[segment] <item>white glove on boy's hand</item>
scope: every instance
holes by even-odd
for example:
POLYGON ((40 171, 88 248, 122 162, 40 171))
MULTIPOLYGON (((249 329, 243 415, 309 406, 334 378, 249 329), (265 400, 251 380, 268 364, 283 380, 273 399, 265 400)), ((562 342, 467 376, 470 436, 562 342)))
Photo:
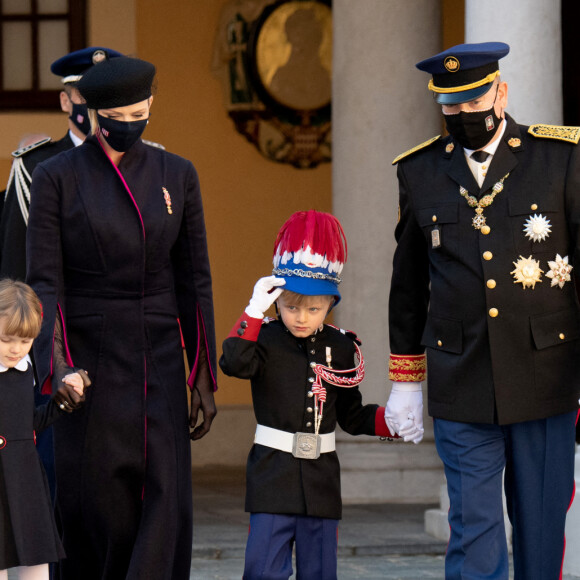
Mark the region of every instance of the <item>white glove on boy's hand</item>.
POLYGON ((391 432, 399 434, 406 442, 411 441, 418 444, 422 439, 424 431, 423 424, 423 412, 422 391, 420 382, 393 382, 393 386, 385 410, 385 419, 387 426, 391 432))
POLYGON ((253 294, 248 305, 245 310, 246 314, 253 318, 263 318, 264 314, 279 296, 284 289, 278 287, 285 284, 285 279, 274 276, 268 276, 258 280, 254 287, 253 294))

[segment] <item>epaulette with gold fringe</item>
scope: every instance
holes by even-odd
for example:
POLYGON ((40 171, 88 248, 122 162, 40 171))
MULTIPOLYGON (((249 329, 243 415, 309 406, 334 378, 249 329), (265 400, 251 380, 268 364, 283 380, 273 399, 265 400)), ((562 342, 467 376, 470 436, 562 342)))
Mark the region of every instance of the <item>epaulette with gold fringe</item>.
POLYGON ((413 154, 418 151, 423 149, 440 139, 441 135, 438 135, 424 142, 401 154, 393 160, 392 165, 396 165, 400 161, 405 158, 413 154))
POLYGON ((541 124, 534 124, 529 127, 528 132, 535 137, 553 139, 564 141, 576 144, 580 141, 580 127, 569 126, 561 126, 541 124))

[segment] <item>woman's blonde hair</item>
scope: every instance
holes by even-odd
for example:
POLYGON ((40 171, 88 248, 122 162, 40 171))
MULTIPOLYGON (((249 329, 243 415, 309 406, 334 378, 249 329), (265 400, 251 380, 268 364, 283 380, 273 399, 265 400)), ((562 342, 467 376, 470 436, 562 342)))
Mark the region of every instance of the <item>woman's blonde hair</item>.
POLYGON ((36 338, 40 332, 42 321, 42 307, 38 297, 31 287, 21 282, 5 278, 0 281, 0 317, 4 322, 3 334, 10 336, 17 336, 23 338, 36 338))
POLYGON ((93 109, 88 109, 88 115, 90 123, 91 131, 91 135, 93 135, 97 133, 99 126, 97 115, 97 110, 93 109))

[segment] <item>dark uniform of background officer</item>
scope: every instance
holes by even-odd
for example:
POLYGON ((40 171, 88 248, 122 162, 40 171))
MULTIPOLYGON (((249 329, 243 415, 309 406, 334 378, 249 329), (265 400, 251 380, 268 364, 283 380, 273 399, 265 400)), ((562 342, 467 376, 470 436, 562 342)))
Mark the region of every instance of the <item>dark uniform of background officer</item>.
POLYGON ((565 518, 573 494, 575 437, 580 391, 580 313, 575 289, 580 271, 580 151, 577 146, 580 129, 542 125, 520 126, 505 113, 508 85, 500 80, 498 61, 510 51, 505 43, 461 44, 416 65, 433 76, 429 86, 443 111, 450 137, 432 139, 397 158, 401 208, 390 298, 390 378, 395 381, 387 409, 387 424, 398 425, 412 412, 418 422, 421 411, 420 383, 425 377, 424 351, 428 359, 428 403, 439 454, 444 463, 451 505, 449 513, 451 536, 446 558, 446 578, 508 579, 508 559, 502 509, 502 474, 504 470, 508 513, 512 523, 515 579, 558 579, 563 561, 565 518), (475 160, 470 153, 482 150, 487 153, 475 160))
POLYGON ((91 130, 86 107, 76 87, 84 71, 103 59, 107 53, 110 57, 122 56, 118 51, 102 47, 90 47, 67 54, 51 64, 51 72, 62 77, 63 89, 60 93, 60 104, 62 111, 68 114, 68 130, 66 135, 56 142, 47 137, 13 152, 14 159, 6 192, 4 206, 0 223, 0 276, 24 280, 26 273, 26 232, 30 199, 31 176, 36 165, 61 152, 81 144, 91 130))

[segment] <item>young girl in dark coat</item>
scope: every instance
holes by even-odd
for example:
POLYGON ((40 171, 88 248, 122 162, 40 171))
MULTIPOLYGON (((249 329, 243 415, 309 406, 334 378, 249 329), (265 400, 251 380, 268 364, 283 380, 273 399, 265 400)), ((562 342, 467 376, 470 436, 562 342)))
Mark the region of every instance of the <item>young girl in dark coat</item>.
MULTIPOLYGON (((342 267, 346 259, 346 241, 340 224, 334 216, 313 210, 294 214, 282 227, 275 242, 273 275, 257 281, 250 303, 224 343, 220 365, 225 374, 251 380, 253 406, 258 424, 255 439, 247 461, 246 511, 250 512, 250 531, 246 551, 244 579, 288 579, 292 574, 292 548, 296 546, 297 576, 305 580, 335 580, 337 572, 337 528, 341 514, 340 467, 335 448, 335 430, 337 423, 346 433, 393 437, 385 422, 384 408, 374 404, 363 405, 358 385, 364 377, 364 365, 356 334, 323 323, 327 314, 341 299, 338 289, 342 267), (280 320, 264 320, 264 313, 276 300, 280 320)), ((413 436, 414 422, 401 427, 401 435, 406 441, 413 436)))
POLYGON ((47 480, 35 446, 35 435, 66 412, 71 412, 82 399, 84 387, 82 376, 76 372, 64 376, 63 383, 47 404, 34 409, 34 377, 29 352, 41 326, 42 311, 39 299, 28 285, 4 278, 0 283, 0 511, 0 580, 7 580, 7 568, 16 568, 19 580, 47 580, 49 576, 48 564, 64 557, 64 551, 60 542, 54 521, 47 480))

